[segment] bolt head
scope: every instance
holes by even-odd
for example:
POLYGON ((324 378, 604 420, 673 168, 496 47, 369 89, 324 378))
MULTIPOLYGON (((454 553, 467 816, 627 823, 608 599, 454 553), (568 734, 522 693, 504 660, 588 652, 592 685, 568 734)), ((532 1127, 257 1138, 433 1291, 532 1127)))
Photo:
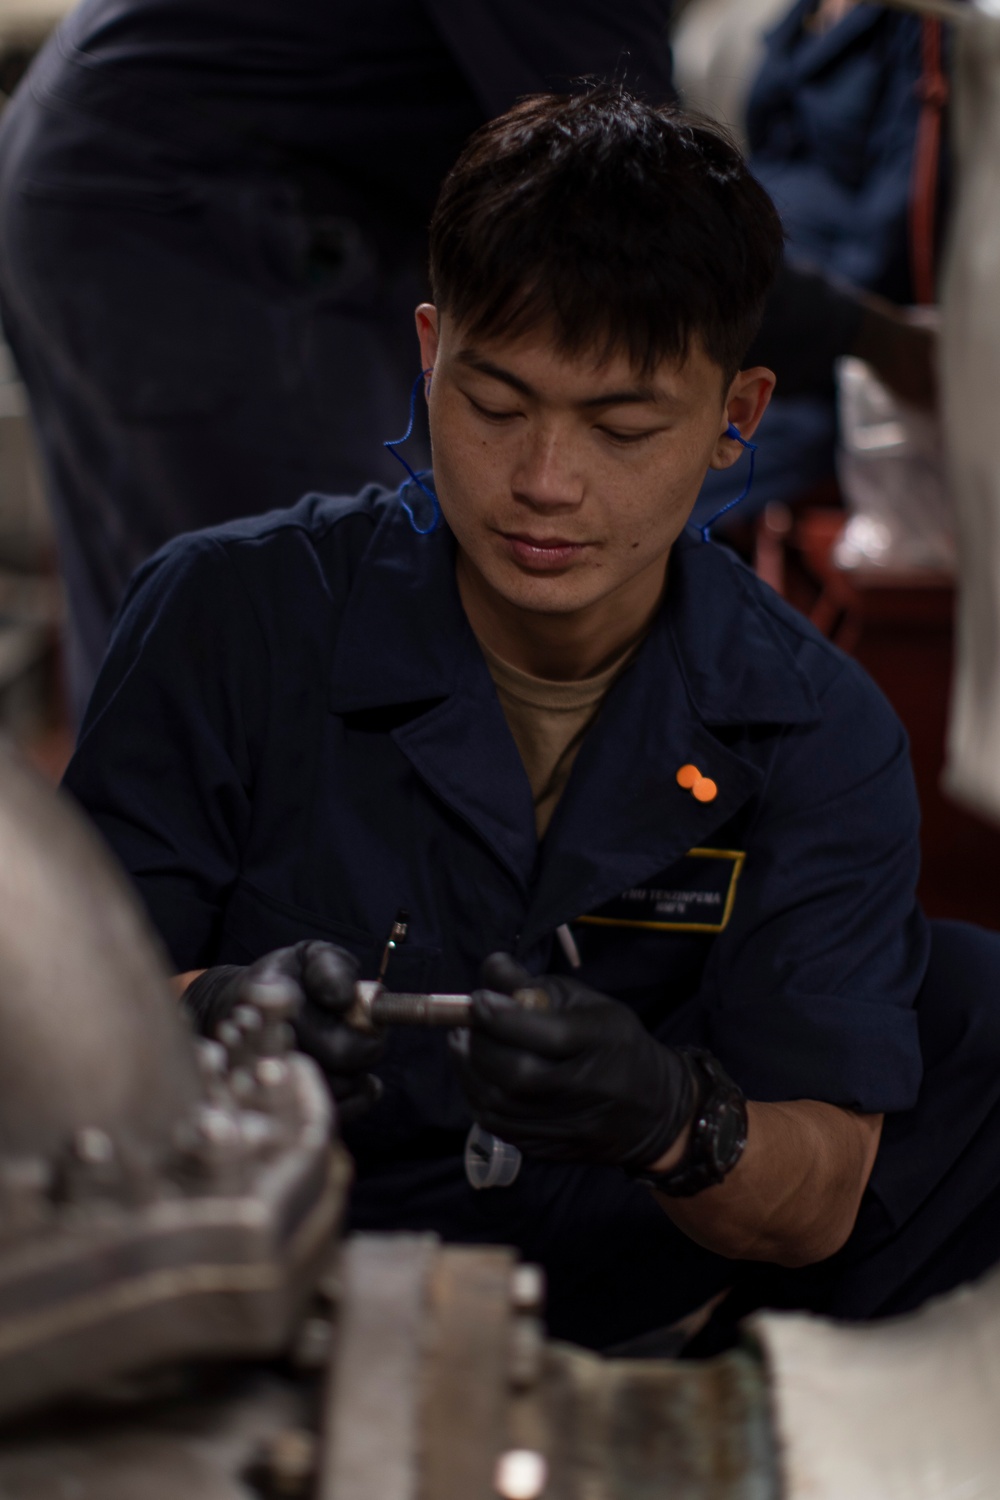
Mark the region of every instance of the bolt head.
POLYGON ((260 1032, 264 1023, 261 1011, 253 1005, 247 1004, 240 1004, 233 1009, 230 1019, 243 1034, 251 1037, 260 1032))
POLYGON ((238 1123, 228 1112, 220 1108, 210 1105, 202 1108, 198 1112, 196 1128, 198 1137, 213 1153, 236 1154, 241 1144, 241 1135, 238 1123))
POLYGON ((289 1020, 296 1015, 302 1004, 302 993, 298 983, 283 975, 270 975, 245 981, 241 990, 243 1003, 256 1009, 267 1020, 289 1020))
POLYGON ((244 1068, 239 1068, 234 1070, 230 1076, 230 1088, 234 1099, 241 1103, 248 1101, 255 1094, 255 1082, 251 1073, 244 1068))
POLYGON ((258 1083, 266 1089, 278 1088, 288 1080, 288 1065, 279 1057, 264 1057, 257 1062, 254 1072, 258 1083))
POLYGON ((197 1053, 199 1065, 203 1075, 208 1078, 212 1078, 224 1076, 228 1067, 228 1056, 225 1048, 219 1041, 215 1041, 205 1038, 199 1038, 197 1042, 197 1053))
POLYGON ((302 1324, 296 1337, 293 1349, 293 1358, 296 1366, 302 1369, 322 1369, 327 1365, 333 1342, 333 1326, 328 1318, 314 1316, 306 1319, 302 1324))
POLYGON ((537 1451, 525 1449, 512 1449, 501 1454, 497 1460, 494 1475, 494 1490, 504 1500, 540 1500, 546 1486, 548 1475, 548 1467, 545 1457, 537 1451))
POLYGON ((258 1478, 256 1486, 277 1500, 297 1500, 310 1492, 317 1465, 317 1438, 305 1429, 288 1429, 268 1436, 254 1469, 258 1478))
POLYGON ((115 1152, 113 1143, 109 1135, 103 1130, 96 1127, 83 1127, 75 1132, 73 1139, 73 1152, 78 1160, 88 1166, 105 1166, 114 1159, 115 1152))
POLYGON ((267 1024, 262 1030, 256 1042, 255 1050, 262 1056, 280 1057, 292 1050, 295 1040, 293 1028, 287 1021, 274 1021, 267 1024))
POLYGON ((512 1306, 516 1311, 537 1312, 543 1307, 545 1298, 545 1274, 543 1268, 533 1263, 523 1263, 514 1267, 511 1277, 510 1293, 512 1306))
POLYGON ((217 1026, 215 1035, 219 1043, 225 1048, 227 1052, 231 1053, 241 1048, 243 1043, 243 1037, 238 1027, 230 1020, 225 1020, 217 1026))

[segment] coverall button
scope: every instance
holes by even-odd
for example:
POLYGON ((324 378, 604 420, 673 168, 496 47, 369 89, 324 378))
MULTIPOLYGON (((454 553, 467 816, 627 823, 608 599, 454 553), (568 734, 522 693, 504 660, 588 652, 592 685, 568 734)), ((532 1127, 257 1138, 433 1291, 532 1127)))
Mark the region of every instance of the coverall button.
POLYGON ((709 778, 699 776, 692 787, 693 796, 700 802, 708 803, 714 800, 718 794, 717 784, 709 778))
POLYGON ((692 764, 685 764, 676 772, 676 778, 678 785, 690 791, 701 778, 701 774, 698 768, 692 764))

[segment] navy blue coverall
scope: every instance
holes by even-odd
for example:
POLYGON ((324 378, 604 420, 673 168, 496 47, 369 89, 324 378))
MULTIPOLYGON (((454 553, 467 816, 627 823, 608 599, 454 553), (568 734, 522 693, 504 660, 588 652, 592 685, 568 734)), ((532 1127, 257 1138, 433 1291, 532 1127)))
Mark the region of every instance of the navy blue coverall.
MULTIPOLYGON (((860 1317, 902 1303, 1000 1174, 996 1165, 999 1009, 949 975, 927 996, 928 926, 915 903, 918 817, 904 731, 872 682, 724 550, 686 531, 672 551, 665 602, 634 662, 615 684, 586 738, 545 839, 538 845, 528 780, 456 589, 454 540, 447 528, 417 536, 394 495, 372 486, 353 499, 308 496, 292 509, 175 540, 138 572, 124 603, 66 780, 130 874, 179 970, 247 961, 305 937, 328 939, 351 950, 372 978, 399 906, 411 912, 409 939, 391 956, 386 983, 407 990, 468 991, 486 954, 505 948, 537 973, 561 968, 556 928, 571 924, 588 983, 633 1007, 659 1038, 709 1046, 754 1100, 816 1099, 890 1116, 859 1226, 812 1301, 860 1317), (718 783, 717 800, 701 804, 675 780, 688 762, 718 783)), ((454 1240, 513 1243, 547 1267, 554 1332, 603 1348, 667 1324, 740 1276, 743 1269, 699 1248, 677 1231, 646 1190, 616 1169, 526 1161, 513 1187, 475 1193, 465 1180, 461 1151, 471 1120, 440 1032, 399 1029, 388 1036, 382 1102, 345 1134, 359 1172, 351 1206, 355 1226, 431 1228, 454 1240)), ((954 1275, 982 1268, 1000 1251, 997 1213, 954 1275)))
POLYGON ((68 676, 78 717, 105 649, 112 614, 134 569, 172 535, 226 519, 291 504, 308 489, 353 490, 373 479, 398 480, 381 440, 399 435, 418 362, 412 310, 424 295, 425 233, 439 185, 471 131, 525 94, 567 85, 580 75, 620 76, 657 101, 672 97, 666 0, 252 0, 85 0, 48 43, 4 114, 0 136, 0 316, 31 396, 68 592, 68 676))

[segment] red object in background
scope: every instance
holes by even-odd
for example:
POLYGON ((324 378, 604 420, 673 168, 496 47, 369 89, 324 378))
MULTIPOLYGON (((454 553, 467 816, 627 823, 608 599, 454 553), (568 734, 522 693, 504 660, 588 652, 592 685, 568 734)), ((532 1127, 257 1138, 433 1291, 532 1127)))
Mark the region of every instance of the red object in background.
POLYGON ((922 870, 918 891, 928 915, 969 921, 1000 929, 1000 831, 957 806, 940 788, 952 671, 954 584, 946 575, 889 573, 886 569, 842 570, 833 561, 833 549, 844 524, 843 510, 809 509, 794 518, 787 510, 776 508, 764 517, 757 532, 757 571, 833 640, 862 664, 889 699, 907 729, 922 815, 922 870))

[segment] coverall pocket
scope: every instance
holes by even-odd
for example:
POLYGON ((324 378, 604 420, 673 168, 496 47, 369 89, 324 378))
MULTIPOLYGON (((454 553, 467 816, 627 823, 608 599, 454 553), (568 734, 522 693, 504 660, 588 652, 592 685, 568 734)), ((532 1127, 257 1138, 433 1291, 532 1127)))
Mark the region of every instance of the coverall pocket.
POLYGON ((713 937, 699 934, 646 932, 619 928, 586 926, 580 923, 573 928, 582 962, 579 976, 593 988, 612 994, 635 1010, 648 1027, 654 1029, 697 992, 713 941, 713 937))
MULTIPOLYGON (((245 881, 240 881, 226 909, 220 962, 250 962, 268 952, 307 939, 317 939, 333 943, 352 953, 359 961, 363 978, 374 978, 377 974, 387 934, 377 938, 370 933, 263 892, 245 881)), ((431 985, 434 968, 440 957, 440 950, 407 945, 393 951, 386 975, 386 984, 410 990, 425 990, 431 985)))

